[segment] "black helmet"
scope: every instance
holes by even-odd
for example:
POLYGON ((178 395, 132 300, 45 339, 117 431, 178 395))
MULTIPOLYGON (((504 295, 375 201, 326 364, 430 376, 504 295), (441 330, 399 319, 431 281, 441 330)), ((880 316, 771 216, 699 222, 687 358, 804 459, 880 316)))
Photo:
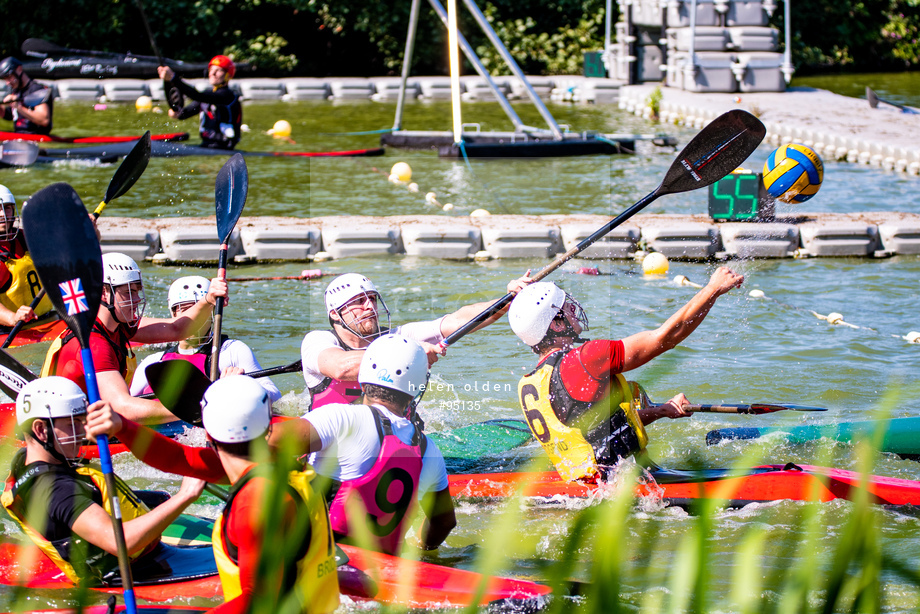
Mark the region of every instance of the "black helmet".
POLYGON ((14 57, 5 57, 0 63, 0 78, 5 78, 13 74, 17 67, 22 66, 22 63, 14 57))

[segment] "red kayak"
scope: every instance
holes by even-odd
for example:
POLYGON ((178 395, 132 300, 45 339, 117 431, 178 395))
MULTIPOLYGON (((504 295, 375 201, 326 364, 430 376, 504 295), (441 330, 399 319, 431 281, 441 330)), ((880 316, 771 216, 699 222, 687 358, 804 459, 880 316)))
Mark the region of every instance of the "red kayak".
MULTIPOLYGON (((467 606, 475 602, 482 576, 478 573, 366 551, 356 547, 339 545, 350 561, 338 568, 341 592, 351 598, 421 608, 441 609, 467 606)), ((38 589, 64 589, 74 587, 50 560, 33 545, 21 546, 9 543, 0 543, 0 584, 17 585, 38 589)), ((217 574, 182 582, 168 582, 156 585, 135 585, 135 592, 138 599, 160 602, 177 598, 198 597, 218 600, 223 594, 217 574)), ((550 592, 549 587, 525 580, 492 577, 478 603, 483 605, 494 602, 513 603, 522 606, 531 602, 541 603, 550 592)), ((93 589, 104 593, 121 594, 119 587, 93 589)), ((157 611, 200 611, 180 606, 178 610, 167 607, 157 611)))
MULTIPOLYGON (((727 501, 731 506, 742 506, 750 503, 783 500, 810 501, 830 501, 836 499, 854 499, 863 481, 863 476, 857 472, 790 463, 786 465, 765 465, 738 472, 727 470, 679 471, 656 469, 650 472, 656 483, 636 485, 637 496, 659 496, 679 505, 696 499, 709 498, 727 501)), ((502 498, 512 496, 520 489, 524 496, 549 498, 559 496, 582 498, 596 495, 599 487, 563 481, 555 471, 531 473, 503 473, 456 475, 449 476, 450 493, 455 497, 484 498, 502 498)), ((872 502, 887 505, 920 505, 920 482, 903 479, 869 475, 866 485, 872 502)))
MULTIPOLYGON (((16 335, 10 345, 13 348, 40 342, 50 342, 59 336, 66 328, 66 323, 62 320, 55 317, 53 318, 45 319, 35 324, 24 326, 16 335)), ((6 340, 7 333, 0 333, 0 345, 6 340)))
MULTIPOLYGON (((39 135, 0 131, 0 141, 22 140, 40 142, 69 143, 99 144, 129 142, 139 140, 142 135, 132 136, 95 136, 73 137, 61 137, 53 135, 39 135)), ((151 139, 155 141, 184 141, 189 139, 189 133, 185 132, 171 133, 151 135, 151 139)))

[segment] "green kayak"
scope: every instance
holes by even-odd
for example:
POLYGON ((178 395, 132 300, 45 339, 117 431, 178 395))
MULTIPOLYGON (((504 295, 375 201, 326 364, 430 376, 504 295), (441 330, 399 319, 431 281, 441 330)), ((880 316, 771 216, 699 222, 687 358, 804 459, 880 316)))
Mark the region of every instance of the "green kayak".
POLYGON ((436 444, 444 457, 448 473, 453 474, 508 469, 507 453, 531 440, 532 435, 524 420, 510 419, 495 419, 456 428, 444 432, 426 433, 430 441, 436 444))
POLYGON ((884 437, 880 447, 881 451, 897 454, 905 458, 920 459, 920 417, 859 421, 825 425, 807 425, 786 427, 736 428, 720 429, 708 432, 705 440, 709 446, 728 440, 756 439, 767 435, 780 437, 791 443, 802 443, 823 438, 850 443, 862 440, 871 441, 877 432, 884 431, 884 437))

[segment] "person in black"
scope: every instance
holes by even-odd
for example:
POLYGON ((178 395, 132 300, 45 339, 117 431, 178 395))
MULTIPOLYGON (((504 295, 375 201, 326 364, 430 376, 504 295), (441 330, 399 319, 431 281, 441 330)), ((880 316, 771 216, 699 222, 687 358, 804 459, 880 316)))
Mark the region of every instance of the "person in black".
POLYGON ((0 108, 3 119, 14 122, 14 131, 20 133, 49 135, 52 128, 53 103, 51 89, 30 78, 24 71, 21 62, 13 57, 8 57, 0 61, 0 78, 4 78, 11 91, 4 98, 0 108))
POLYGON ((201 92, 178 77, 171 68, 162 65, 158 69, 159 77, 174 86, 180 93, 194 101, 177 112, 170 108, 169 115, 174 118, 185 119, 196 114, 200 114, 200 132, 203 147, 219 149, 234 149, 241 137, 242 108, 238 95, 229 88, 228 83, 235 73, 235 65, 227 56, 217 55, 210 61, 208 69, 208 79, 213 89, 209 92, 201 92))

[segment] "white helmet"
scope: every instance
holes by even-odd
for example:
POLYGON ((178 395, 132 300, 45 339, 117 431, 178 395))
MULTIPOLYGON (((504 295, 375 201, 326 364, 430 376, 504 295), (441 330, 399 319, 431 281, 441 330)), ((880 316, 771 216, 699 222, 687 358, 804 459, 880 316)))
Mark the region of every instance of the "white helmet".
MULTIPOLYGON (((375 301, 379 301, 383 311, 386 315, 386 324, 381 327, 379 320, 381 312, 375 307, 372 314, 365 316, 361 321, 367 320, 372 317, 377 319, 377 332, 372 335, 362 334, 343 321, 339 323, 352 333, 363 339, 372 339, 377 337, 381 331, 385 332, 390 327, 390 313, 382 297, 374 284, 365 276, 353 273, 339 275, 327 286, 324 295, 327 312, 336 312, 341 319, 341 309, 350 302, 359 297, 371 298, 375 301)), ((352 322, 353 325, 360 322, 352 322)))
POLYGON ((577 313, 580 320, 584 318, 584 329, 587 330, 587 321, 579 304, 569 297, 565 291, 550 282, 536 282, 526 287, 516 295, 511 304, 508 314, 509 324, 516 335, 527 345, 534 346, 541 342, 546 336, 552 321, 557 316, 567 300, 574 302, 577 307, 577 313))
MULTIPOLYGON (((73 437, 58 438, 62 446, 85 441, 85 432, 81 429, 77 429, 74 418, 86 414, 88 405, 86 396, 76 383, 66 378, 58 376, 49 376, 30 381, 20 391, 16 400, 16 419, 21 431, 27 434, 31 433, 31 423, 37 419, 53 420, 57 418, 71 418, 73 437)), ((66 460, 55 450, 53 442, 50 438, 43 446, 61 461, 66 460)))
POLYGON ((136 262, 130 257, 121 253, 107 253, 102 255, 103 271, 103 282, 114 287, 141 281, 141 272, 136 262))
POLYGON ((86 396, 76 383, 69 379, 59 376, 48 376, 31 381, 24 386, 19 393, 16 400, 16 418, 20 427, 24 427, 34 419, 52 419, 86 414, 88 405, 86 396))
POLYGON ((215 381, 205 392, 202 402, 202 423, 209 436, 214 440, 221 443, 240 443, 254 440, 264 435, 269 428, 272 408, 270 397, 264 388, 253 378, 243 375, 231 375, 215 381))
POLYGON ((136 262, 129 256, 119 253, 107 253, 102 255, 103 271, 103 283, 109 286, 112 296, 112 304, 102 302, 118 321, 117 310, 121 310, 125 318, 124 323, 131 329, 137 329, 146 307, 146 297, 142 286, 135 292, 130 292, 127 299, 119 298, 115 289, 120 286, 136 283, 142 283, 140 270, 136 262))
POLYGON ((359 384, 372 384, 398 391, 415 397, 424 391, 428 376, 428 362, 426 353, 418 342, 396 334, 382 336, 371 343, 366 349, 359 368, 358 380, 359 384))
POLYGON ((178 305, 186 303, 195 303, 205 298, 209 289, 210 281, 204 277, 200 276, 186 276, 175 280, 171 285, 168 292, 168 306, 171 312, 178 305))
POLYGON ((0 185, 0 224, 5 224, 5 230, 0 233, 0 240, 6 241, 10 241, 14 239, 19 232, 18 223, 19 218, 15 214, 15 208, 16 202, 14 196, 6 186, 0 185), (6 205, 12 205, 14 213, 11 220, 6 217, 6 205))
POLYGON ((360 295, 366 295, 373 294, 379 297, 380 295, 375 285, 366 277, 362 275, 353 273, 348 273, 336 277, 327 287, 324 294, 325 302, 327 311, 336 311, 349 302, 360 295))

